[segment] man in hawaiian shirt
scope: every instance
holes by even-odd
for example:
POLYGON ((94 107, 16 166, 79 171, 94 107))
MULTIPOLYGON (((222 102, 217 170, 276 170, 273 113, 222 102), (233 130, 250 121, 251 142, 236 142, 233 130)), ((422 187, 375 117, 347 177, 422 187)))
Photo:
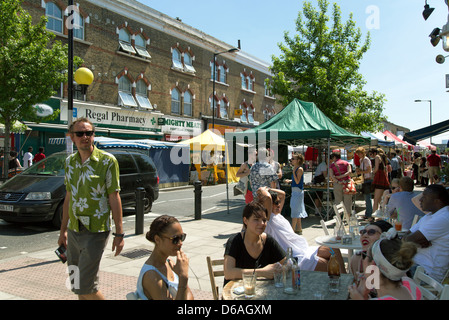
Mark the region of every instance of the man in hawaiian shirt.
POLYGON ((80 118, 73 123, 69 130, 70 137, 78 149, 76 153, 69 155, 66 160, 65 173, 65 183, 67 191, 63 207, 63 216, 58 244, 67 247, 67 257, 69 272, 74 271, 69 280, 73 280, 72 291, 77 294, 80 300, 105 299, 98 289, 98 275, 101 258, 109 236, 111 227, 110 212, 115 223, 115 230, 112 248, 116 255, 120 254, 124 245, 122 219, 122 210, 120 194, 119 171, 118 163, 114 156, 102 150, 97 149, 93 144, 94 138, 94 126, 87 118, 80 118))

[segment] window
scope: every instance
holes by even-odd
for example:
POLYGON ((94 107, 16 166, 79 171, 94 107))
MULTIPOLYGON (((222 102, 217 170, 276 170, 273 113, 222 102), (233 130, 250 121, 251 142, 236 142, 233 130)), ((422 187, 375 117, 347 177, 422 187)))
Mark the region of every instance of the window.
POLYGON ((248 89, 247 81, 246 80, 246 76, 243 74, 241 74, 241 85, 242 89, 248 89))
POLYGON ((248 123, 254 123, 254 108, 251 106, 247 108, 247 117, 248 123))
POLYGON ((78 12, 74 11, 73 14, 73 37, 79 39, 84 40, 84 19, 78 12))
POLYGON ((189 53, 185 53, 184 56, 184 67, 185 71, 193 73, 197 72, 193 66, 192 60, 193 60, 190 54, 189 53))
POLYGON ((244 123, 248 122, 247 119, 246 115, 247 113, 247 107, 245 105, 241 104, 239 108, 242 110, 242 115, 240 117, 241 122, 246 122, 244 123))
POLYGON ((135 49, 140 56, 146 58, 151 58, 151 56, 146 49, 146 42, 144 38, 140 35, 137 35, 135 39, 135 49))
POLYGON ((119 105, 125 106, 128 107, 136 107, 138 106, 132 94, 132 86, 131 82, 126 76, 122 76, 119 80, 119 105))
POLYGON ((136 52, 132 45, 131 44, 131 39, 130 35, 127 31, 127 30, 123 28, 124 29, 120 29, 119 34, 119 42, 120 48, 124 51, 129 53, 136 54, 136 52))
POLYGON ((212 111, 214 106, 214 100, 215 102, 215 111, 214 116, 217 117, 218 117, 218 112, 217 112, 218 110, 219 102, 214 95, 213 97, 212 95, 212 99, 210 101, 210 107, 212 111))
POLYGON ((192 106, 192 97, 191 93, 187 90, 184 94, 184 115, 191 116, 192 116, 193 113, 191 112, 193 111, 192 106))
POLYGON ((179 93, 178 89, 175 88, 172 90, 171 97, 171 113, 174 114, 180 114, 180 108, 181 104, 180 97, 180 91, 179 93))
POLYGON ((184 69, 183 66, 182 62, 181 55, 180 51, 177 49, 173 49, 172 56, 172 67, 176 69, 182 70, 184 69))
POLYGON ((48 2, 45 7, 46 11, 46 15, 48 19, 46 27, 50 30, 61 33, 63 32, 63 23, 62 12, 60 8, 55 4, 51 2, 48 2))
POLYGON ((228 111, 227 113, 228 104, 224 98, 220 101, 220 117, 223 118, 228 118, 228 111))
POLYGON ((144 80, 138 80, 136 86, 136 99, 138 104, 140 108, 152 110, 153 108, 148 98, 147 93, 148 88, 144 80))
POLYGON ((226 83, 226 73, 225 69, 223 65, 221 65, 220 67, 219 65, 218 72, 219 76, 217 77, 221 83, 226 83))

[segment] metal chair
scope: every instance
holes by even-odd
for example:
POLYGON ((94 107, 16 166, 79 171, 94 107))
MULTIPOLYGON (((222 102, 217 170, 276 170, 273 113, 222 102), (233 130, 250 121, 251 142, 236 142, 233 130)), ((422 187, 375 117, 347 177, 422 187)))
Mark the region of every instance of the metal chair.
POLYGON ((223 268, 224 263, 224 259, 222 259, 212 260, 210 256, 206 257, 209 274, 212 291, 213 296, 214 300, 219 300, 219 289, 215 281, 215 277, 224 277, 224 271, 222 267, 220 270, 214 270, 215 265, 216 266, 222 266, 223 268))

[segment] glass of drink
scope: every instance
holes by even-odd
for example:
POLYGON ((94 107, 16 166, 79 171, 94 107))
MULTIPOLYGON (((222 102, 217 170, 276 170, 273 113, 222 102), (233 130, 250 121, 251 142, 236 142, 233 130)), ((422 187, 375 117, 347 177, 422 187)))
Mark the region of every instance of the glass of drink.
POLYGON ((249 272, 243 272, 242 276, 244 289, 245 291, 245 298, 251 298, 255 296, 256 278, 255 272, 251 271, 249 272))
POLYGON ((401 221, 397 219, 398 220, 395 220, 394 224, 395 228, 397 231, 401 231, 402 229, 402 221, 401 221))
POLYGON ((276 269, 274 272, 274 284, 276 288, 282 288, 283 286, 283 273, 282 269, 276 269))

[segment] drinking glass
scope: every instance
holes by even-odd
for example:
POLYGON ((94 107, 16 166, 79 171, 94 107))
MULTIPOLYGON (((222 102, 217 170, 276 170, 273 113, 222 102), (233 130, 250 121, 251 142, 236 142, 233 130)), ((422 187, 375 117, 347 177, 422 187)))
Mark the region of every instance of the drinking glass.
POLYGON ((243 272, 242 276, 244 289, 245 289, 245 298, 251 298, 255 296, 256 278, 255 272, 251 271, 249 272, 243 272))

